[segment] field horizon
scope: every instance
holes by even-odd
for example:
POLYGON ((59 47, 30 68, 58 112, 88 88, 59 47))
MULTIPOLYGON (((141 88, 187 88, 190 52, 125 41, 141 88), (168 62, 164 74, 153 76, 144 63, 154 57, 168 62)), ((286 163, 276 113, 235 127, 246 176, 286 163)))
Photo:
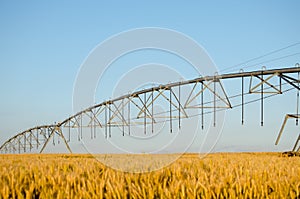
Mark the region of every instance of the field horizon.
POLYGON ((276 152, 263 152, 255 153, 243 152, 241 153, 220 153, 208 154, 201 158, 200 154, 184 154, 179 156, 167 154, 147 155, 143 154, 133 155, 126 155, 114 154, 93 156, 89 154, 36 154, 0 155, 0 198, 127 198, 300 198, 300 157, 288 157, 276 152), (109 168, 109 163, 113 165, 123 165, 118 169, 109 168), (124 172, 120 168, 133 169, 124 172), (174 160, 165 165, 165 160, 174 160), (98 160, 107 160, 104 163, 98 160))

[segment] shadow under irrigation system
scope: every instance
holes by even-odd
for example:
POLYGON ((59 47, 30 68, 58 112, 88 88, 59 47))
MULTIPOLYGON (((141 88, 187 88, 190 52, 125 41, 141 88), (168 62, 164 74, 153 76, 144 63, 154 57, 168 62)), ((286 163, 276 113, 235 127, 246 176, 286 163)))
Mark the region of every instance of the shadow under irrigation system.
MULTIPOLYGON (((153 133, 155 129, 154 126, 161 122, 168 122, 170 134, 173 132, 174 124, 174 119, 180 130, 182 124, 182 120, 197 116, 201 116, 202 129, 204 125, 204 115, 209 114, 213 114, 213 125, 216 126, 216 113, 220 111, 237 107, 241 107, 241 122, 244 123, 244 106, 260 100, 261 112, 261 124, 263 127, 264 121, 264 99, 296 89, 297 91, 297 111, 293 114, 287 114, 284 121, 275 144, 277 145, 282 134, 285 126, 288 119, 295 119, 297 126, 300 116, 298 112, 299 106, 299 86, 300 80, 299 78, 300 68, 298 63, 296 67, 267 70, 263 66, 263 69, 258 71, 232 73, 219 75, 200 77, 195 79, 161 85, 145 89, 94 105, 64 120, 53 125, 38 126, 22 132, 14 136, 5 142, 0 148, 0 153, 28 153, 35 151, 42 153, 47 145, 54 136, 62 139, 70 153, 73 153, 68 143, 70 142, 72 130, 75 129, 79 140, 83 139, 83 128, 90 128, 91 139, 96 138, 97 127, 103 129, 108 140, 112 135, 112 128, 117 127, 121 129, 123 137, 126 134, 130 136, 132 126, 138 125, 143 127, 144 134, 147 134, 147 129, 153 133), (241 89, 237 95, 230 96, 226 93, 221 81, 227 79, 240 79, 241 89), (161 112, 155 109, 156 104, 163 105, 167 111, 161 112), (246 95, 259 94, 258 98, 246 101, 246 95), (230 100, 234 98, 240 98, 240 103, 233 105, 230 100), (199 114, 193 115, 189 114, 190 109, 199 110, 199 114), (208 94, 214 98, 207 101, 205 97, 208 94), (249 86, 249 90, 245 91, 246 79, 249 86)), ((294 152, 300 152, 300 133, 292 150, 294 152)))

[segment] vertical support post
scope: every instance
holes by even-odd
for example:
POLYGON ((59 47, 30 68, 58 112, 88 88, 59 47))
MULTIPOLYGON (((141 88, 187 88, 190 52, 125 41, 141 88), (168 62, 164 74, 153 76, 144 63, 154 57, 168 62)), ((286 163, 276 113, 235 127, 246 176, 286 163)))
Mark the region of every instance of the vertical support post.
POLYGON ((214 76, 213 84, 214 96, 213 95, 214 100, 213 98, 214 102, 213 109, 214 113, 213 118, 214 122, 213 120, 213 125, 215 128, 216 124, 216 80, 214 76))
POLYGON ((107 103, 105 103, 105 138, 107 138, 107 103))
POLYGON ((32 144, 31 139, 31 134, 29 134, 29 150, 31 153, 31 147, 32 149, 31 144, 32 144))
POLYGON ((26 134, 24 134, 24 152, 26 152, 26 134))
POLYGON ((262 127, 264 123, 263 119, 264 113, 263 115, 264 107, 263 108, 264 105, 263 98, 264 100, 263 95, 263 91, 264 87, 263 82, 263 69, 261 72, 261 125, 262 127))
POLYGON ((241 112, 242 116, 242 121, 241 121, 243 126, 244 122, 244 78, 242 75, 242 86, 241 84, 242 89, 241 87, 242 93, 242 114, 241 112))
POLYGON ((21 152, 21 146, 20 139, 18 139, 18 147, 19 155, 21 152))
POLYGON ((147 110, 146 103, 146 93, 144 93, 144 133, 146 136, 146 127, 147 117, 146 108, 147 110))
POLYGON ((178 123, 179 131, 181 128, 181 101, 180 103, 181 99, 181 82, 179 82, 179 87, 178 91, 179 89, 178 93, 179 91, 178 96, 178 116, 179 118, 178 123))
POLYGON ((153 102, 154 98, 154 89, 152 89, 152 96, 151 103, 152 109, 151 107, 152 121, 152 135, 154 132, 154 100, 153 102))
POLYGON ((70 125, 71 121, 70 123, 70 118, 68 122, 69 123, 68 126, 68 142, 70 142, 70 127, 71 129, 70 125))
POLYGON ((82 123, 83 113, 81 113, 80 116, 80 135, 82 140, 83 136, 82 133, 83 135, 82 130, 82 123))
POLYGON ((121 103, 123 104, 121 104, 122 110, 122 135, 125 136, 125 129, 123 128, 125 128, 124 124, 125 126, 124 121, 125 117, 124 116, 124 100, 123 98, 121 103))
POLYGON ((109 104, 109 111, 108 109, 109 113, 109 138, 111 138, 111 101, 109 104))
MULTIPOLYGON (((299 91, 297 88, 297 100, 296 109, 297 109, 296 112, 297 117, 299 114, 299 91)), ((296 124, 298 127, 298 116, 296 119, 296 124)), ((299 84, 299 83, 298 82, 298 84, 299 84)), ((299 85, 298 86, 299 88, 299 85)))
POLYGON ((94 119, 93 112, 94 111, 90 110, 91 120, 92 118, 91 125, 91 129, 90 127, 91 133, 91 139, 93 139, 93 127, 94 119))
POLYGON ((80 141, 80 124, 78 120, 76 120, 78 125, 78 141, 80 141))
POLYGON ((201 124, 202 127, 202 131, 204 128, 204 106, 203 108, 204 104, 204 92, 203 88, 204 90, 203 82, 202 80, 201 85, 201 92, 202 90, 201 95, 201 120, 202 126, 201 124))
POLYGON ((53 144, 55 147, 55 130, 53 133, 52 142, 53 140, 53 144))
POLYGON ((31 130, 29 135, 30 137, 30 146, 29 144, 30 148, 30 152, 32 149, 32 133, 31 130))
POLYGON ((169 98, 170 102, 169 100, 170 104, 170 108, 169 106, 170 110, 169 109, 170 113, 170 133, 172 133, 172 91, 170 86, 169 90, 170 94, 169 96, 170 100, 169 98))
POLYGON ((130 129, 131 131, 130 126, 130 119, 131 121, 130 116, 130 100, 128 97, 129 102, 128 103, 128 133, 130 136, 130 129))
MULTIPOLYGON (((297 116, 296 119, 296 124, 298 127, 298 122, 299 118, 298 120, 299 108, 299 89, 297 89, 297 100, 296 104, 297 102, 296 107, 297 110, 296 111, 297 116)), ((298 71, 298 80, 297 78, 298 81, 297 86, 299 87, 300 74, 298 71)), ((299 63, 298 64, 297 62, 296 67, 299 68, 299 63)))
POLYGON ((37 130, 37 137, 36 135, 37 139, 37 148, 38 150, 39 142, 39 130, 37 130))
POLYGON ((279 82, 280 90, 280 94, 282 94, 282 82, 281 73, 279 76, 279 82))
POLYGON ((57 139, 58 143, 59 145, 60 143, 60 137, 59 135, 57 139))
POLYGON ((96 126, 97 128, 96 120, 97 116, 98 115, 94 114, 94 121, 93 119, 94 127, 94 138, 96 138, 96 126))

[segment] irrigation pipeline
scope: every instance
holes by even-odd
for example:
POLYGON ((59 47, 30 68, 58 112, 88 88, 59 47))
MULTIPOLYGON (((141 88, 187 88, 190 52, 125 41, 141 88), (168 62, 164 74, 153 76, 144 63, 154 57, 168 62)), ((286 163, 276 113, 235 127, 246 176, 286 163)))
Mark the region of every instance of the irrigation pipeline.
MULTIPOLYGON (((112 128, 116 127, 120 127, 123 136, 131 134, 131 127, 135 125, 142 125, 144 134, 147 134, 147 126, 151 128, 151 133, 154 133, 154 126, 162 121, 169 122, 169 129, 170 133, 174 133, 174 124, 173 120, 177 120, 179 130, 182 124, 181 120, 197 116, 194 114, 190 114, 190 110, 198 109, 202 122, 202 130, 204 127, 204 114, 213 114, 213 125, 216 126, 217 112, 241 106, 241 121, 244 125, 244 106, 252 102, 260 101, 260 117, 261 121, 260 125, 264 126, 264 99, 295 89, 299 91, 299 79, 300 67, 295 67, 266 70, 265 67, 260 70, 247 72, 241 71, 237 73, 217 74, 213 76, 208 76, 156 86, 131 93, 94 105, 71 116, 64 120, 53 125, 47 125, 35 127, 22 132, 14 136, 5 142, 0 148, 0 153, 27 153, 34 150, 42 152, 48 144, 55 136, 63 140, 69 151, 72 152, 69 143, 73 133, 72 129, 77 129, 77 137, 79 141, 83 139, 83 128, 89 127, 91 132, 91 139, 96 138, 96 132, 98 127, 104 129, 106 139, 112 137, 112 128), (235 95, 228 95, 223 86, 223 80, 241 79, 241 89, 239 94, 235 95), (165 112, 160 112, 154 109, 158 103, 166 105, 165 112), (234 106, 230 99, 240 97, 242 102, 234 106), (246 101, 246 97, 252 94, 259 94, 257 99, 246 101), (245 92, 246 79, 248 81, 249 87, 249 91, 245 92), (208 93, 213 99, 207 101, 208 93), (274 85, 274 81, 280 83, 274 85)), ((299 100, 299 95, 297 91, 297 109, 296 114, 298 117, 299 100)), ((299 151, 300 147, 294 146, 294 151, 299 151)), ((300 142, 300 135, 296 143, 300 142)), ((295 116, 297 123, 299 118, 295 116)))

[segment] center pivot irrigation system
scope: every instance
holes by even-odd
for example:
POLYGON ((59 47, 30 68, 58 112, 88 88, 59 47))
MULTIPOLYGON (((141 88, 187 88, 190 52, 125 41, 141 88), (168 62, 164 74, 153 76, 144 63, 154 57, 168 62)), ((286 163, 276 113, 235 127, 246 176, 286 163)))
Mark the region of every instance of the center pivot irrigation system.
MULTIPOLYGON (((155 125, 163 122, 168 125, 170 134, 181 128, 182 120, 197 116, 200 117, 203 129, 206 114, 213 114, 213 126, 216 126, 216 115, 218 111, 240 107, 241 109, 241 122, 244 123, 244 106, 254 102, 260 102, 261 125, 263 126, 264 120, 264 99, 296 89, 297 91, 297 107, 296 113, 286 115, 275 144, 277 145, 282 134, 285 126, 288 119, 296 119, 296 125, 300 116, 298 113, 299 103, 299 78, 300 68, 298 63, 295 67, 267 70, 263 66, 263 69, 258 71, 231 73, 227 74, 201 77, 195 79, 156 86, 128 94, 90 107, 64 120, 53 125, 38 126, 22 132, 14 136, 5 142, 0 148, 0 153, 29 153, 38 152, 42 153, 47 145, 53 140, 53 145, 55 139, 63 141, 70 153, 73 153, 68 143, 75 136, 79 141, 88 135, 91 139, 95 139, 97 135, 97 131, 101 131, 108 140, 112 135, 112 129, 118 128, 122 135, 130 136, 136 133, 132 128, 138 125, 145 135, 156 131, 155 125), (235 79, 241 82, 240 89, 238 95, 227 95, 221 82, 226 79, 235 79), (257 98, 249 100, 248 96, 256 93, 257 98), (238 104, 233 104, 231 100, 238 97, 238 104), (198 110, 196 115, 191 115, 190 110, 198 110), (164 106, 164 110, 157 108, 157 106, 164 106), (245 86, 249 86, 249 90, 246 90, 245 86)), ((300 133, 292 150, 294 152, 300 152, 300 133)))

